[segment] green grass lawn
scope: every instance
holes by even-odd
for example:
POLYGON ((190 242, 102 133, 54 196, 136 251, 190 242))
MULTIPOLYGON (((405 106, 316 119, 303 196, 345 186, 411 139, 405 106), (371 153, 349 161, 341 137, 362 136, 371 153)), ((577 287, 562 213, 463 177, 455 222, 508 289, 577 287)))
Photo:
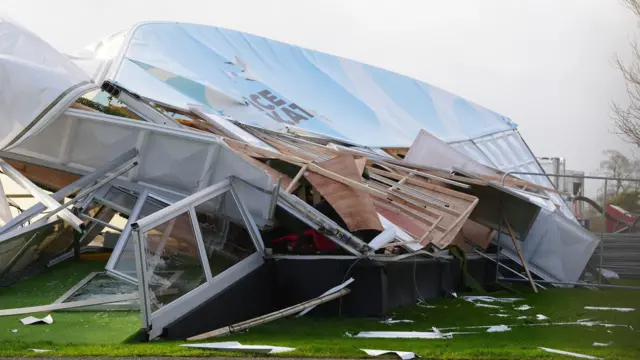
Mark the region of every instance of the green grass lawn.
MULTIPOLYGON (((458 299, 442 299, 429 302, 434 308, 410 307, 396 310, 392 316, 396 319, 409 319, 415 322, 389 325, 378 323, 377 319, 315 319, 309 316, 297 319, 291 318, 253 328, 248 332, 209 341, 238 341, 248 344, 264 344, 298 348, 295 352, 281 354, 285 357, 336 357, 359 358, 366 356, 359 348, 412 351, 426 358, 471 359, 494 358, 526 359, 533 358, 557 358, 562 356, 543 352, 536 347, 542 346, 612 359, 640 359, 640 331, 620 327, 607 328, 570 325, 560 326, 523 326, 542 322, 529 319, 519 320, 515 317, 542 314, 550 318, 545 322, 570 322, 586 318, 617 324, 630 325, 640 330, 640 291, 622 290, 552 289, 535 295, 521 286, 522 294, 503 293, 491 294, 498 297, 522 297, 527 299, 516 304, 528 304, 534 309, 517 312, 512 304, 502 304, 504 313, 512 316, 508 318, 489 316, 498 313, 499 309, 482 308, 458 299), (514 325, 512 331, 501 333, 487 333, 485 329, 462 329, 453 331, 475 331, 477 334, 457 335, 448 340, 360 339, 344 336, 347 332, 355 334, 361 331, 430 331, 432 327, 444 328, 457 326, 494 325, 514 325), (636 311, 628 313, 584 310, 584 306, 636 307, 636 311), (606 347, 592 347, 593 342, 607 343, 611 341, 613 345, 606 347)), ((127 340, 140 326, 139 312, 55 312, 53 325, 22 325, 18 320, 24 316, 0 317, 0 356, 41 356, 29 350, 33 348, 55 350, 46 356, 187 356, 194 357, 235 355, 180 347, 181 342, 167 341, 155 341, 148 343, 135 343, 127 340)), ((66 262, 35 277, 0 290, 0 308, 9 308, 49 304, 90 272, 103 270, 104 262, 87 261, 82 263, 66 262)))

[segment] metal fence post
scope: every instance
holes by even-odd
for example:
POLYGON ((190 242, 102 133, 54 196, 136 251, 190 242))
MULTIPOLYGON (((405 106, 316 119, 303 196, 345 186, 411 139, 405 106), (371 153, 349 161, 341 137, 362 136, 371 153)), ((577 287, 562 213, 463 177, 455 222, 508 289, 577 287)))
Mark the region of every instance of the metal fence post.
POLYGON ((600 251, 599 263, 598 276, 598 284, 602 284, 602 272, 603 266, 604 244, 604 233, 606 229, 606 203, 607 197, 608 179, 604 179, 604 190, 602 208, 602 221, 601 236, 600 247, 599 245, 600 251))

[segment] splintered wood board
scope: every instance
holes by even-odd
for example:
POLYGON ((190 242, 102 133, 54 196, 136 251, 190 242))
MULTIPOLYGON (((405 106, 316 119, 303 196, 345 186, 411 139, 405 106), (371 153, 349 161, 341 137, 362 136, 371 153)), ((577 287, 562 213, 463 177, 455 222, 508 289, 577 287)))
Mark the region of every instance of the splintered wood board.
MULTIPOLYGON (((367 193, 319 174, 311 171, 308 171, 303 175, 312 186, 327 200, 341 217, 346 224, 348 229, 352 231, 369 229, 382 231, 384 230, 378 216, 372 200, 367 193)), ((341 155, 332 159, 317 164, 322 168, 352 180, 362 182, 363 180, 361 176, 358 172, 358 168, 353 156, 349 155, 341 155)))

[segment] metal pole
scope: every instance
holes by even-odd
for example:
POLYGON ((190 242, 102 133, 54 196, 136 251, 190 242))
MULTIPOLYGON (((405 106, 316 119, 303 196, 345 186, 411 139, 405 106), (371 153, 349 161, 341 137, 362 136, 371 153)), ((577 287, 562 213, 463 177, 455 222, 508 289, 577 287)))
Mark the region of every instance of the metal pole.
POLYGON ((498 210, 498 221, 497 244, 496 263, 495 280, 496 284, 498 281, 500 266, 501 266, 500 261, 501 244, 501 240, 502 232, 501 234, 502 214, 502 197, 503 199, 502 192, 500 194, 498 210))
POLYGON ((132 162, 132 163, 94 185, 79 193, 72 199, 56 208, 44 215, 41 220, 46 219, 56 214, 57 212, 62 210, 80 200, 85 196, 100 188, 106 184, 117 178, 134 167, 138 165, 137 161, 132 162))
POLYGON ((606 226, 606 202, 607 196, 608 180, 605 178, 604 187, 603 202, 602 207, 603 211, 602 216, 602 224, 600 242, 600 251, 598 275, 598 284, 602 284, 602 272, 603 266, 604 244, 604 234, 606 226))
MULTIPOLYGON (((94 170, 94 171, 51 195, 52 198, 59 201, 72 194, 76 191, 93 182, 96 181, 107 173, 116 169, 125 163, 138 155, 138 151, 134 148, 115 158, 103 166, 94 170)), ((46 206, 39 202, 21 213, 6 224, 0 228, 0 234, 7 232, 23 224, 34 216, 46 210, 46 206)))

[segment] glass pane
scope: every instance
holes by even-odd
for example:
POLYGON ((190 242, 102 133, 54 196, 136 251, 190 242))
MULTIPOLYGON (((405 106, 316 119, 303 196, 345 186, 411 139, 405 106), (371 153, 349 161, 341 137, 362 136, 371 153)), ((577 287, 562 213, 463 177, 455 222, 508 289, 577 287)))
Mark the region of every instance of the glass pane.
POLYGON ((31 264, 41 258, 46 258, 47 253, 43 253, 48 247, 62 240, 68 240, 69 236, 72 240, 73 232, 64 230, 66 229, 62 220, 59 220, 40 226, 32 226, 32 229, 14 237, 0 242, 0 284, 3 278, 24 269, 31 264))
POLYGON ((216 197, 195 207, 202 236, 206 251, 211 272, 214 277, 257 251, 245 224, 241 217, 239 208, 230 192, 226 192, 216 197))
MULTIPOLYGON (((63 301, 63 303, 75 301, 97 299, 109 296, 131 294, 136 294, 138 289, 135 285, 109 276, 103 273, 95 275, 91 280, 63 301)), ((139 309, 139 303, 137 299, 135 300, 125 301, 80 308, 68 309, 73 311, 108 310, 132 310, 139 309)))
MULTIPOLYGON (((135 279, 137 278, 135 254, 132 236, 129 234, 124 247, 114 267, 114 270, 135 279)), ((148 197, 137 219, 141 219, 169 205, 148 197)))
MULTIPOLYGON (((130 213, 133 208, 134 207, 138 197, 132 194, 119 189, 115 187, 111 187, 108 192, 104 195, 103 199, 108 201, 108 202, 116 204, 125 209, 130 213)), ((97 201, 100 201, 100 199, 96 198, 97 201)))
POLYGON ((206 278, 189 212, 185 212, 145 233, 146 262, 151 300, 151 310, 155 311, 175 300, 206 282, 206 278))

